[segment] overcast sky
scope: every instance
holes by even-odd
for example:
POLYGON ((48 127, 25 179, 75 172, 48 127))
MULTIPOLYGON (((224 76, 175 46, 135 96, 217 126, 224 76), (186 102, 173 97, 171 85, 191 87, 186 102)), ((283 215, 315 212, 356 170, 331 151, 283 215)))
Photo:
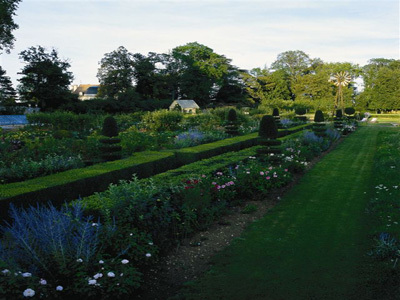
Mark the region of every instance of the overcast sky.
POLYGON ((97 83, 96 75, 99 62, 105 53, 115 50, 120 46, 126 47, 130 52, 146 54, 150 52, 165 53, 177 46, 196 41, 231 59, 233 64, 244 69, 269 66, 276 60, 278 54, 290 50, 302 50, 312 58, 318 57, 327 62, 351 62, 364 65, 372 58, 389 58, 400 59, 399 32, 399 0, 333 0, 196 0, 79 0, 21 0, 15 20, 20 28, 14 32, 16 39, 15 47, 10 54, 0 54, 0 63, 15 83, 23 64, 17 54, 31 46, 40 45, 48 49, 55 48, 61 57, 69 59, 74 77, 74 83, 97 83))

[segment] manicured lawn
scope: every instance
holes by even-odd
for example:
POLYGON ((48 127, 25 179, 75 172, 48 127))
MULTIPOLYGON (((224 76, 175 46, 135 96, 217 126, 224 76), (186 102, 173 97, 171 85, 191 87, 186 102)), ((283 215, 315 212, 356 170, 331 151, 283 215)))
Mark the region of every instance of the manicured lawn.
POLYGON ((215 257, 212 269, 196 283, 188 283, 184 293, 183 299, 282 299, 286 300, 297 299, 366 299, 371 297, 369 288, 365 283, 369 275, 365 262, 371 259, 366 254, 370 246, 369 230, 369 217, 364 211, 373 192, 373 163, 378 133, 386 128, 369 126, 360 128, 357 132, 349 136, 302 178, 300 182, 285 196, 279 204, 262 219, 252 224, 234 244, 215 257))

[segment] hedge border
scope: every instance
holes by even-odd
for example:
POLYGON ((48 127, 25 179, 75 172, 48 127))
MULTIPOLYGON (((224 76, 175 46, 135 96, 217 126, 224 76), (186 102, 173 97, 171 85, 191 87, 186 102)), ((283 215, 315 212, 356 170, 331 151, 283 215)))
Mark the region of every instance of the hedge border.
MULTIPOLYGON (((84 168, 70 170, 21 182, 0 185, 0 217, 6 218, 9 206, 11 202, 17 205, 34 205, 39 202, 51 201, 55 205, 61 205, 64 201, 68 201, 83 197, 106 190, 111 183, 117 183, 121 180, 130 180, 133 174, 137 174, 138 178, 145 178, 188 164, 228 152, 233 151, 239 151, 257 145, 258 133, 254 133, 243 136, 235 137, 203 145, 171 151, 149 151, 136 153, 132 156, 126 159, 119 160, 98 164, 84 168)), ((281 131, 284 136, 295 133, 312 126, 312 124, 305 124, 281 131)))

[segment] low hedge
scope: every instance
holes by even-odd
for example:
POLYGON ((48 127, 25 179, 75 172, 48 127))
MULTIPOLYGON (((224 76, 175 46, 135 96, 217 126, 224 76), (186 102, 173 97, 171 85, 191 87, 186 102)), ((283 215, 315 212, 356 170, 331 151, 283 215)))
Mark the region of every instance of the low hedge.
POLYGON ((0 186, 0 217, 6 218, 8 211, 8 207, 11 202, 16 205, 34 205, 38 202, 43 201, 51 201, 54 205, 61 204, 66 200, 71 200, 90 195, 96 192, 106 190, 110 183, 116 183, 122 179, 132 179, 132 174, 136 174, 141 178, 145 178, 167 170, 176 167, 176 161, 174 153, 170 151, 160 152, 148 151, 138 153, 129 158, 94 165, 89 167, 71 170, 22 182, 11 183, 0 186))
MULTIPOLYGON (((103 163, 84 168, 71 170, 20 182, 0 185, 0 217, 7 218, 9 203, 13 202, 14 204, 23 206, 34 205, 38 202, 51 201, 55 205, 80 197, 84 197, 100 191, 106 190, 110 183, 116 183, 120 180, 128 180, 132 178, 132 174, 136 174, 140 178, 146 178, 165 171, 203 159, 208 158, 231 151, 237 151, 257 145, 257 133, 249 134, 248 135, 230 138, 224 140, 189 148, 179 149, 174 152, 170 151, 162 151, 158 152, 150 151, 137 153, 130 158, 103 163)), ((301 131, 313 124, 305 124, 285 130, 282 135, 290 134, 301 131)))
MULTIPOLYGON (((182 165, 192 163, 199 160, 208 158, 224 153, 231 151, 237 151, 254 146, 258 145, 258 133, 253 133, 247 135, 225 139, 223 140, 207 144, 204 144, 193 147, 181 149, 176 151, 177 158, 178 164, 182 165)), ((288 129, 279 130, 279 137, 284 137, 311 127, 312 127, 312 124, 304 124, 288 129)))
MULTIPOLYGON (((208 175, 229 166, 257 155, 257 150, 261 148, 261 146, 254 146, 239 151, 226 153, 185 165, 178 168, 166 171, 167 172, 160 173, 149 178, 142 179, 141 181, 147 181, 151 180, 155 185, 163 186, 168 185, 173 186, 189 179, 195 176, 202 175, 200 174, 208 175)), ((100 192, 95 194, 98 194, 82 199, 87 214, 100 215, 100 210, 112 208, 108 206, 113 204, 106 201, 98 201, 100 192)), ((299 131, 291 135, 278 139, 282 141, 299 136, 303 133, 299 131)))

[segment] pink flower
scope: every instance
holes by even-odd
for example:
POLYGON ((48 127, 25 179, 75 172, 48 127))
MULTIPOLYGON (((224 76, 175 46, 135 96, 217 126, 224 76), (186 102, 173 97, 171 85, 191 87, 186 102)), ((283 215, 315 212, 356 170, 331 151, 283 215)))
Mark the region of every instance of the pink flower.
POLYGON ((232 181, 228 182, 232 185, 234 185, 234 182, 232 181))
POLYGON ((217 185, 217 183, 216 182, 212 182, 212 185, 217 185))
POLYGON ((222 188, 225 188, 226 186, 227 185, 222 185, 222 188))
POLYGON ((265 173, 261 171, 260 174, 261 175, 263 176, 264 174, 265 173))
POLYGON ((269 166, 269 170, 272 170, 273 169, 272 165, 270 168, 269 166))
POLYGON ((268 180, 270 180, 270 177, 268 176, 265 178, 268 180))
POLYGON ((288 169, 284 169, 285 172, 288 172, 288 169))

